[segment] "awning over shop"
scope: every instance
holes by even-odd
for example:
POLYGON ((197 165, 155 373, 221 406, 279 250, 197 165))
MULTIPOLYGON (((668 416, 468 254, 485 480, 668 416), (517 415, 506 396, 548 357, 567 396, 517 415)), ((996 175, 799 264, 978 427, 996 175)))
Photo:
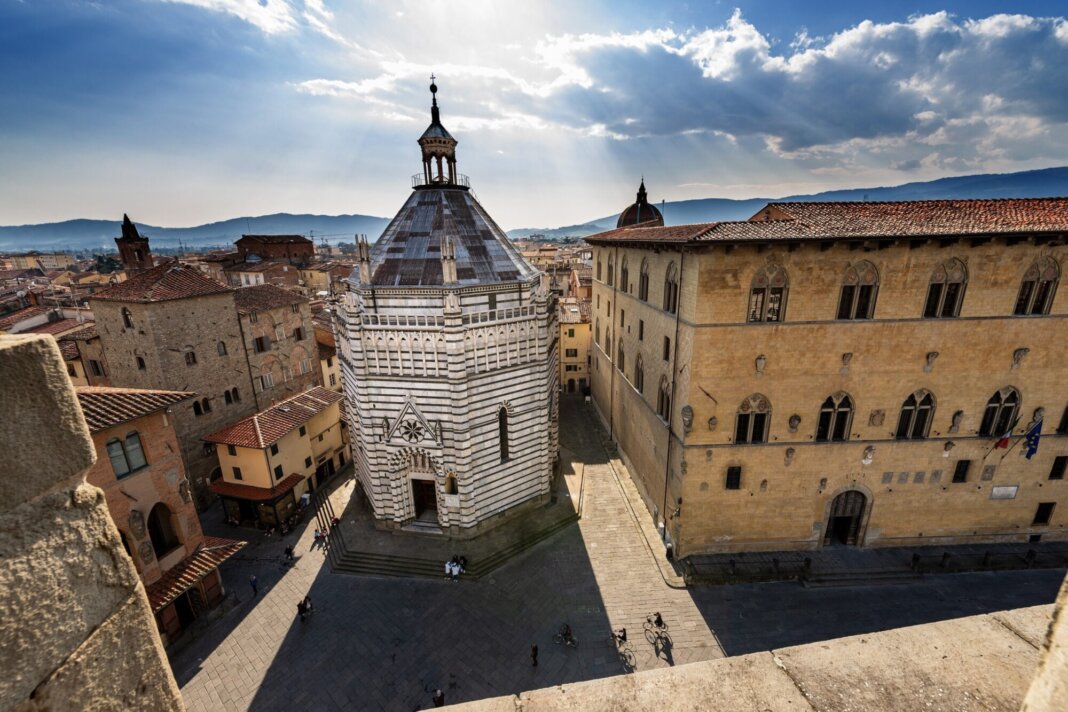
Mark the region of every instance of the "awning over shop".
POLYGON ((293 474, 287 477, 271 488, 265 488, 239 484, 219 480, 211 484, 211 489, 219 496, 253 501, 270 502, 275 500, 294 489, 296 485, 304 479, 303 475, 293 474))
POLYGON ((204 537, 204 542, 195 552, 167 571, 162 578, 146 587, 146 592, 151 606, 154 613, 158 612, 191 588, 225 561, 243 548, 247 542, 213 537, 204 537))

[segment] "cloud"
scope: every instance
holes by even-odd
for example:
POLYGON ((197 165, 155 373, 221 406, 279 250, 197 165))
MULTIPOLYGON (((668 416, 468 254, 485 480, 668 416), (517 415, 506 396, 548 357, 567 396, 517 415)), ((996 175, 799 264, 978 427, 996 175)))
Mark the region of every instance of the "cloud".
POLYGON ((256 27, 268 35, 278 34, 294 30, 298 24, 293 6, 286 0, 161 0, 169 3, 190 5, 218 12, 230 14, 256 27))

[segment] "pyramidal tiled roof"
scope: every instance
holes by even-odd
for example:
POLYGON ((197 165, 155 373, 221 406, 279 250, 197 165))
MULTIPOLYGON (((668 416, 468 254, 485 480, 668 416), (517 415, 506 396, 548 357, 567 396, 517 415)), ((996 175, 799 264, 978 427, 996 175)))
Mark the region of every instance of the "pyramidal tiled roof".
POLYGON ((458 285, 463 286, 492 283, 524 281, 536 275, 538 271, 526 261, 468 189, 453 187, 423 188, 414 191, 371 249, 372 286, 439 286, 443 284, 441 257, 441 247, 446 236, 450 237, 455 249, 458 285))
POLYGON ((77 386, 75 390, 87 424, 91 432, 96 432, 156 412, 195 395, 189 392, 120 388, 92 386, 77 386))
POLYGON ((174 262, 169 262, 135 275, 106 289, 91 295, 90 299, 126 302, 146 303, 180 299, 228 292, 233 291, 192 266, 174 262))
POLYGON ((279 440, 289 432, 302 425, 334 403, 342 399, 342 394, 319 386, 280 402, 269 408, 232 424, 204 437, 205 441, 259 449, 265 448, 279 440))
POLYGON ((234 293, 236 305, 239 313, 246 314, 259 312, 285 306, 307 302, 306 298, 301 295, 271 284, 262 284, 236 289, 234 293))

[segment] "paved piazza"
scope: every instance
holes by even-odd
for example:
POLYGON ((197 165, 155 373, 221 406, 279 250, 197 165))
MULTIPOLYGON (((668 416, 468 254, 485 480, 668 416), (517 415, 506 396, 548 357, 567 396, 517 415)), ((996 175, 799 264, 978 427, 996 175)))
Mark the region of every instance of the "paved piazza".
MULTIPOLYGON (((282 566, 283 541, 258 538, 222 571, 231 595, 226 613, 171 661, 189 710, 410 710, 430 708, 433 689, 442 688, 449 704, 626 672, 608 639, 612 628, 627 626, 637 670, 679 664, 990 611, 1053 602, 1064 570, 1026 571, 935 576, 916 583, 881 587, 808 589, 789 583, 683 589, 646 538, 654 535, 649 517, 633 503, 636 495, 629 480, 617 477, 600 444, 603 436, 587 406, 571 401, 562 404, 561 442, 584 468, 583 519, 475 583, 366 577, 330 574, 322 552, 311 548, 312 530, 303 531, 293 567, 282 566), (642 620, 651 611, 660 610, 670 627, 670 643, 654 649, 642 636, 642 620), (576 650, 552 644, 552 634, 567 620, 580 642, 576 650), (304 625, 296 618, 296 602, 310 593, 317 613, 304 625), (534 669, 529 656, 531 643, 539 644, 539 666, 534 669), (258 576, 260 593, 254 598, 247 579, 258 576)), ((341 511, 353 489, 349 482, 333 494, 336 511, 341 511)))

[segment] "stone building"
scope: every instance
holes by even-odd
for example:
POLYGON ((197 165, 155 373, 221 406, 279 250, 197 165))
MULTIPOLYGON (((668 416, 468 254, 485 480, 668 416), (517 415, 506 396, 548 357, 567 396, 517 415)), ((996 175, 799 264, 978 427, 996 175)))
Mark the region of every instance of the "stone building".
POLYGON ((555 301, 540 285, 540 273, 525 261, 469 190, 467 178, 456 172, 455 140, 442 124, 434 95, 431 123, 420 139, 424 171, 413 178, 414 190, 371 251, 361 239, 358 266, 337 309, 337 343, 353 437, 357 476, 380 524, 385 527, 424 527, 458 536, 471 535, 511 508, 547 501, 557 452, 557 318, 555 301))
POLYGON ((300 273, 297 267, 284 260, 269 260, 251 259, 223 267, 224 283, 234 287, 244 287, 265 284, 270 284, 280 287, 298 289, 300 280, 300 273))
POLYGON ((300 295, 269 284, 243 288, 234 291, 234 299, 240 319, 242 341, 251 375, 258 408, 262 408, 322 383, 317 344, 308 300, 300 295))
POLYGON ((257 411, 257 400, 233 291, 186 264, 170 263, 140 273, 123 282, 92 296, 91 302, 112 385, 142 389, 193 391, 197 397, 172 406, 173 420, 194 492, 200 506, 209 502, 208 480, 217 465, 213 451, 201 439, 226 424, 257 411))
POLYGON ((565 298, 559 302, 560 356, 560 382, 561 392, 586 394, 589 384, 590 353, 592 338, 590 312, 590 303, 572 298, 565 298))
POLYGON ((235 244, 241 259, 246 261, 253 256, 263 260, 283 260, 293 265, 305 264, 314 261, 314 243, 309 239, 300 235, 243 235, 235 244))
POLYGON ((122 226, 122 233, 121 237, 114 238, 119 252, 119 259, 123 263, 128 277, 155 266, 149 244, 149 239, 140 235, 137 229, 128 216, 124 214, 122 226))
POLYGON ((88 483, 102 489, 108 509, 117 526, 122 543, 138 571, 164 643, 172 645, 198 616, 224 599, 225 591, 217 566, 244 547, 245 542, 204 536, 192 498, 190 486, 169 410, 196 396, 192 393, 118 388, 80 387, 75 389, 97 453, 96 462, 86 476, 88 483))
POLYGON ((209 435, 204 440, 215 445, 222 476, 212 483, 212 490, 221 497, 227 519, 264 526, 277 525, 293 514, 302 495, 318 488, 349 462, 347 428, 341 417, 342 394, 317 386, 209 435))
POLYGON ((1067 259, 1068 199, 864 203, 772 203, 748 221, 667 227, 626 227, 586 238, 595 249, 592 396, 644 497, 680 557, 697 552, 809 549, 835 544, 882 546, 1066 539, 1068 424, 1064 340, 1068 293, 1058 288, 1061 267, 1067 259), (1026 459, 1028 431, 1042 433, 1037 453, 1026 459), (994 447, 1009 432, 1009 448, 994 447))

